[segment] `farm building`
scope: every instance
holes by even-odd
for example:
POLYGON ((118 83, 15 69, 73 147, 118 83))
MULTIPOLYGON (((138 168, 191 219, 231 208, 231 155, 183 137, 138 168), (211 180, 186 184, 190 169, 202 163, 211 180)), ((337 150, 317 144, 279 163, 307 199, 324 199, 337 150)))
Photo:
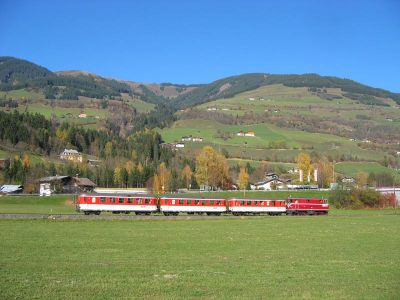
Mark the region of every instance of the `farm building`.
POLYGON ((181 141, 184 141, 182 142, 187 141, 192 141, 192 136, 182 136, 181 141))
POLYGON ((78 162, 82 163, 82 154, 77 151, 78 150, 70 149, 65 149, 60 155, 60 159, 64 160, 68 160, 76 162, 78 162))
POLYGON ((285 181, 278 179, 270 179, 255 183, 250 185, 251 190, 262 190, 269 191, 277 189, 282 189, 285 187, 286 183, 285 181))
POLYGON ((92 167, 93 166, 99 166, 101 164, 101 160, 88 159, 87 162, 88 165, 92 167))
POLYGON ((253 137, 255 136, 255 132, 253 131, 243 132, 245 131, 240 131, 239 133, 238 131, 236 135, 239 136, 248 136, 253 137))
POLYGON ((0 193, 9 194, 21 193, 23 190, 23 186, 21 185, 4 185, 0 187, 0 193))
POLYGON ((39 179, 40 191, 46 193, 70 193, 89 192, 93 191, 96 186, 90 179, 86 178, 75 177, 69 176, 51 176, 49 177, 44 177, 39 179))

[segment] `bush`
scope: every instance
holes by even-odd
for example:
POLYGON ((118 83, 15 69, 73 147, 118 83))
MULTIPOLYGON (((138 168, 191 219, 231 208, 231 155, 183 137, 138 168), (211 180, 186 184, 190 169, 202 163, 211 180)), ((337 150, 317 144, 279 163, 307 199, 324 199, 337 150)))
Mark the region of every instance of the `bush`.
POLYGON ((393 206, 396 200, 394 196, 387 195, 383 195, 375 190, 369 189, 335 189, 330 192, 329 199, 332 204, 337 208, 349 208, 353 209, 370 208, 384 207, 393 206))

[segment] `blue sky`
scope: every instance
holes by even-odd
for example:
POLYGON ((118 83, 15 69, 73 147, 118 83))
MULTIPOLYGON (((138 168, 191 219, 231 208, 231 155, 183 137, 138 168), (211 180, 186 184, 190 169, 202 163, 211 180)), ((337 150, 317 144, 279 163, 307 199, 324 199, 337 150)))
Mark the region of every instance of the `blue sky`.
POLYGON ((235 1, 184 0, 180 1, 39 1, 0 0, 0 55, 7 55, 27 59, 55 71, 76 69, 89 71, 107 77, 146 82, 205 83, 227 76, 251 72, 282 73, 316 73, 348 78, 373 86, 400 92, 400 0, 360 1, 355 0, 311 1, 235 1))

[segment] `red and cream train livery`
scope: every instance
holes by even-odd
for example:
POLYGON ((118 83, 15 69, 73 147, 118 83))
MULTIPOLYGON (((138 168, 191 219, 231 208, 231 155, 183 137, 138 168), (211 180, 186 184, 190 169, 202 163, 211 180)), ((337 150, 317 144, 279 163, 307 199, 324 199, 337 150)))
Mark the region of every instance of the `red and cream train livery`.
POLYGON ((185 198, 163 197, 159 199, 149 196, 115 195, 93 195, 83 194, 78 196, 77 203, 77 209, 83 212, 87 215, 92 214, 99 214, 106 211, 117 213, 133 213, 147 215, 157 212, 161 212, 165 215, 177 215, 180 213, 195 214, 219 215, 222 213, 229 213, 235 215, 255 215, 260 214, 279 215, 283 214, 294 215, 317 215, 327 214, 329 210, 329 205, 326 200, 310 198, 290 198, 286 200, 246 199, 230 199, 190 198, 185 198))

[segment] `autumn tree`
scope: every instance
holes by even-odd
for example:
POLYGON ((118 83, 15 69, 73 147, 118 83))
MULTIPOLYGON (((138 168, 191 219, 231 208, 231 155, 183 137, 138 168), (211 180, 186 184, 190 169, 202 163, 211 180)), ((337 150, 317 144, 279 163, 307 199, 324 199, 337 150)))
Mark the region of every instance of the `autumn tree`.
POLYGON ((367 184, 369 174, 361 171, 356 174, 356 181, 357 185, 361 188, 365 187, 367 184))
POLYGON ((23 163, 22 161, 23 167, 26 171, 27 170, 30 168, 30 159, 28 155, 29 154, 25 154, 23 158, 23 163))
POLYGON ((167 169, 166 165, 164 162, 160 164, 158 172, 158 176, 160 181, 162 191, 168 191, 170 187, 171 176, 171 172, 167 169))
POLYGON ((331 182, 333 181, 333 166, 331 162, 325 157, 320 157, 315 165, 316 170, 317 168, 318 174, 318 180, 317 180, 319 187, 329 187, 331 182))
POLYGON ((204 185, 214 187, 212 188, 223 187, 229 179, 228 171, 229 173, 229 168, 225 157, 221 154, 217 152, 210 146, 205 146, 202 150, 200 154, 196 158, 196 172, 195 176, 197 181, 199 185, 204 185))
POLYGON ((246 168, 242 167, 241 166, 240 171, 238 181, 239 188, 243 190, 245 197, 245 191, 248 185, 249 175, 247 172, 246 168))
POLYGON ((105 146, 105 148, 104 153, 106 157, 111 157, 113 153, 113 146, 112 142, 107 142, 105 146))
POLYGON ((186 164, 184 168, 183 167, 182 176, 186 188, 189 188, 190 184, 192 179, 193 173, 189 165, 186 164))
POLYGON ((304 174, 303 180, 303 182, 306 177, 306 176, 311 175, 312 167, 311 162, 311 158, 309 154, 302 152, 297 157, 297 165, 299 170, 303 171, 303 176, 304 174))
POLYGON ((120 167, 116 167, 114 170, 114 175, 113 177, 114 183, 120 186, 122 184, 123 180, 122 175, 122 171, 120 167))
POLYGON ((156 173, 153 178, 153 193, 157 195, 158 195, 162 193, 162 187, 159 176, 156 173))

